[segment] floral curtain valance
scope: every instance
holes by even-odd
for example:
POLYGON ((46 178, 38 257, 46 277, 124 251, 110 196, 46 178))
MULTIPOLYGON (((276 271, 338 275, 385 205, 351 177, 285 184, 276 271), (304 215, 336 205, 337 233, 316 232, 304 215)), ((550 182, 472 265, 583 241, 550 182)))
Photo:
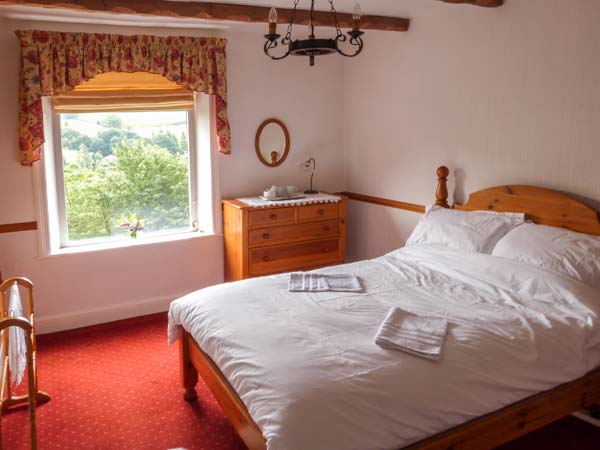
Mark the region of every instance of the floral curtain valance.
POLYGON ((166 37, 143 35, 126 36, 122 35, 52 32, 42 31, 20 30, 16 32, 21 44, 21 65, 19 95, 20 146, 22 154, 22 164, 29 165, 40 159, 44 141, 43 118, 41 98, 63 93, 101 73, 110 72, 147 72, 159 74, 174 82, 191 90, 215 96, 216 104, 216 124, 219 150, 223 153, 230 153, 230 131, 227 113, 226 64, 226 40, 220 38, 166 37))

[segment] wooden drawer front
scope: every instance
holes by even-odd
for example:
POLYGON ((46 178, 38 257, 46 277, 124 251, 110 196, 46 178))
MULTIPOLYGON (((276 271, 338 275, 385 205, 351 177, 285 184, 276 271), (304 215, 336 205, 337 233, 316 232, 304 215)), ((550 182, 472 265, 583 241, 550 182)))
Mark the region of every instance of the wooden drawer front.
POLYGON ((296 208, 277 208, 275 209, 254 210, 249 212, 249 226, 254 228, 270 224, 278 224, 296 222, 296 208))
POLYGON ((338 236, 340 232, 340 227, 339 220, 330 220, 326 221, 267 228, 256 229, 249 231, 249 246, 255 246, 300 241, 312 239, 318 239, 338 236))
POLYGON ((328 219, 335 218, 339 217, 340 213, 340 204, 319 204, 317 205, 313 205, 301 207, 299 209, 299 216, 300 220, 305 220, 328 219))
POLYGON ((250 250, 250 258, 249 271, 251 275, 257 275, 280 272, 297 269, 305 267, 311 267, 336 262, 339 257, 339 253, 340 243, 339 239, 326 239, 318 241, 300 243, 257 248, 250 250))

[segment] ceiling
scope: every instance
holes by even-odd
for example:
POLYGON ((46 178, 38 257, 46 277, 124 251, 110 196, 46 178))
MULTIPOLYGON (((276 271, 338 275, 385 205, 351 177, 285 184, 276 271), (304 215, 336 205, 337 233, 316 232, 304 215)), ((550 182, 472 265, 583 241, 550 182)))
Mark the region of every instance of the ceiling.
MULTIPOLYGON (((0 5, 0 16, 12 19, 60 22, 91 23, 113 25, 179 28, 236 29, 254 29, 265 26, 262 24, 248 24, 236 22, 222 22, 191 18, 178 18, 107 13, 83 12, 72 10, 23 6, 10 6, 0 5)), ((360 4, 364 14, 377 15, 385 15, 409 18, 417 18, 430 12, 437 11, 450 7, 455 8, 462 6, 450 5, 434 0, 362 0, 360 4)), ((294 0, 214 0, 220 3, 245 4, 260 6, 273 6, 283 8, 289 8, 293 6, 294 0)), ((334 5, 339 12, 352 12, 356 0, 334 0, 334 5)), ((316 10, 329 10, 329 0, 316 0, 316 10)), ((310 5, 310 0, 300 0, 298 8, 308 9, 310 5)), ((168 0, 176 2, 186 0, 168 0)))

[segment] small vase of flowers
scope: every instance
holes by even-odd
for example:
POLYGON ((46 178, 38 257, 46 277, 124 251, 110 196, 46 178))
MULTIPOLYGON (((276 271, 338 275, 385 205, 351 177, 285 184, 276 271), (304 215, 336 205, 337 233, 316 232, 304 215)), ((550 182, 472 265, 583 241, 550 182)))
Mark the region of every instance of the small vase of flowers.
POLYGON ((144 223, 143 219, 138 219, 136 215, 132 215, 128 218, 124 218, 119 226, 128 230, 129 236, 133 239, 137 238, 139 232, 144 230, 144 223))

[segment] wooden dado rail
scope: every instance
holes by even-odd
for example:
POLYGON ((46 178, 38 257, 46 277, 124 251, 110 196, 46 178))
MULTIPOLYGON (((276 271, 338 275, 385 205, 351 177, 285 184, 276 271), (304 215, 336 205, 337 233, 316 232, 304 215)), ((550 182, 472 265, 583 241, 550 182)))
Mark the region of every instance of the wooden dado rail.
POLYGON ((17 232, 24 231, 37 230, 37 222, 24 222, 22 223, 0 224, 0 234, 5 233, 17 232))
MULTIPOLYGON (((420 213, 424 213, 426 207, 422 205, 388 199, 350 192, 340 192, 341 195, 345 195, 350 199, 363 202, 399 209, 420 213)), ((445 166, 441 166, 437 169, 438 185, 436 193, 436 205, 448 208, 448 196, 447 181, 449 173, 449 169, 445 166)))
MULTIPOLYGON (((344 195, 353 200, 399 209, 420 213, 425 213, 425 206, 411 203, 349 192, 339 192, 339 194, 344 195)), ((436 194, 436 205, 448 208, 448 196, 447 181, 449 173, 449 169, 445 166, 441 166, 437 169, 438 183, 436 194)), ((37 222, 26 222, 22 223, 17 223, 0 225, 0 234, 5 233, 22 231, 37 230, 37 222)))
POLYGON ((410 203, 372 196, 349 192, 341 192, 340 194, 345 196, 352 200, 354 200, 369 203, 388 207, 410 211, 420 213, 425 213, 425 206, 417 204, 410 203))

